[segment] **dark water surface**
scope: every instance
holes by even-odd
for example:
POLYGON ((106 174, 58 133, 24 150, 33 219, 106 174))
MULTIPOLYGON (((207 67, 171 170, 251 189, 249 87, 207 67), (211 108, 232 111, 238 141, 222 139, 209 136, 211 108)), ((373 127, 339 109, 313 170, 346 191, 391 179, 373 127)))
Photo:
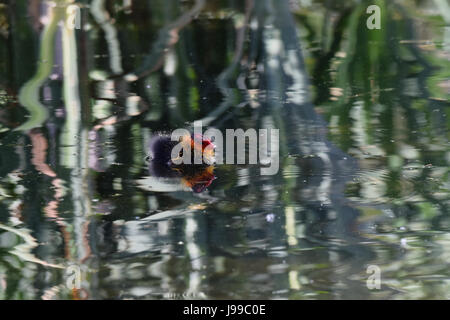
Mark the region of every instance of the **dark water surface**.
POLYGON ((80 30, 69 28, 67 10, 70 1, 0 1, 0 299, 184 299, 347 299, 450 299, 449 134, 450 63, 450 8, 447 0, 299 1, 252 0, 240 1, 135 1, 80 0, 80 30), (204 129, 273 128, 280 129, 280 169, 277 175, 261 176, 259 165, 215 165, 213 183, 204 192, 194 193, 184 181, 150 177, 147 160, 149 140, 157 132, 190 127, 195 120, 203 120, 204 129), (373 3, 381 8, 381 30, 368 30, 366 8, 373 3), (381 269, 381 288, 371 290, 366 286, 368 266, 381 269), (75 270, 81 273, 81 289, 71 289, 70 276, 75 270))

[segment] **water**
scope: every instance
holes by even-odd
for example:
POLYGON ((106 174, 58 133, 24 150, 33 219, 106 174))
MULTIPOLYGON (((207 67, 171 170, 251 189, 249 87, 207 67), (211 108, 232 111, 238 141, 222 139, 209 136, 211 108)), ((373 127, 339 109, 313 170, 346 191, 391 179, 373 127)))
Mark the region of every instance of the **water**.
POLYGON ((446 299, 450 298, 449 133, 450 18, 447 1, 376 1, 381 10, 381 30, 369 30, 366 26, 368 2, 278 1, 139 1, 127 2, 80 1, 80 31, 65 23, 67 2, 60 0, 53 14, 48 14, 49 1, 20 2, 13 6, 0 1, 0 75, 0 299, 185 299, 446 299), (206 126, 221 129, 278 128, 280 132, 280 169, 277 175, 262 176, 259 165, 216 165, 211 173, 215 178, 205 192, 196 193, 181 179, 154 178, 148 173, 148 144, 154 133, 189 127, 200 118, 206 126), (381 271, 381 289, 369 289, 367 285, 371 267, 381 271), (80 275, 79 289, 72 276, 80 275))

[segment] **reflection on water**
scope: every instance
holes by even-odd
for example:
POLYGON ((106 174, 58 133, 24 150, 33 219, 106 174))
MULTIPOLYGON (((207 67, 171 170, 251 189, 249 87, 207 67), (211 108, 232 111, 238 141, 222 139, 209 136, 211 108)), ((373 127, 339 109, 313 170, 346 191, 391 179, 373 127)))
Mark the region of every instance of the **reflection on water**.
POLYGON ((123 1, 75 1, 80 7, 81 31, 60 22, 67 18, 66 8, 72 1, 17 1, 13 7, 0 0, 0 299, 70 299, 253 298, 311 299, 450 298, 449 140, 450 12, 446 0, 410 1, 374 1, 381 7, 381 30, 366 29, 368 1, 350 1, 340 4, 318 1, 123 1), (159 174, 146 159, 153 134, 191 126, 196 119, 216 129, 276 128, 280 130, 280 169, 278 175, 262 176, 258 165, 218 165, 191 171, 177 171, 175 175, 159 174), (366 285, 368 265, 381 267, 381 290, 369 290, 366 285), (67 284, 67 267, 77 267, 82 277, 80 290, 67 284))

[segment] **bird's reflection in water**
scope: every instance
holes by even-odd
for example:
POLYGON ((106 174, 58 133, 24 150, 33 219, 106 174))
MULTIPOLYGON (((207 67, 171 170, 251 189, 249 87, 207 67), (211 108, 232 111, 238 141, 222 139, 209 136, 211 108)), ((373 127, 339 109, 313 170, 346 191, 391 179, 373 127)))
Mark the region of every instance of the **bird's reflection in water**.
MULTIPOLYGON (((179 141, 171 141, 171 136, 160 134, 153 137, 150 143, 150 154, 147 158, 150 176, 139 181, 139 184, 145 189, 153 191, 165 192, 185 190, 191 190, 196 193, 201 193, 207 189, 215 178, 214 171, 214 150, 208 146, 214 147, 213 143, 209 140, 199 136, 194 139, 194 135, 181 137, 179 141), (172 150, 178 143, 190 145, 191 155, 192 161, 196 152, 203 154, 203 162, 200 164, 185 164, 177 164, 172 157, 172 150)), ((181 151, 180 156, 184 156, 181 151)))

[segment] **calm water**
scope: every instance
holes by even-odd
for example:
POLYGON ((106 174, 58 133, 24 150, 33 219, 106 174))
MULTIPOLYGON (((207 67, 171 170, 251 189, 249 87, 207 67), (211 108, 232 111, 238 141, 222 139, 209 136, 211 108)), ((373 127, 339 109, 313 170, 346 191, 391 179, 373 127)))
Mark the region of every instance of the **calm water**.
POLYGON ((174 1, 75 1, 81 7, 73 20, 66 12, 69 1, 0 1, 0 299, 260 299, 450 299, 450 245, 449 188, 450 8, 447 0, 411 1, 274 1, 174 1), (215 165, 213 182, 204 192, 195 193, 181 180, 156 178, 148 173, 148 143, 155 132, 191 127, 193 121, 202 119, 205 129, 274 128, 280 129, 280 171, 274 176, 261 176, 259 165, 215 165), (381 30, 368 30, 366 6, 375 3, 381 7, 381 30), (369 265, 381 269, 381 288, 369 290, 366 284, 369 265), (81 274, 81 289, 72 289, 71 275, 81 274))

